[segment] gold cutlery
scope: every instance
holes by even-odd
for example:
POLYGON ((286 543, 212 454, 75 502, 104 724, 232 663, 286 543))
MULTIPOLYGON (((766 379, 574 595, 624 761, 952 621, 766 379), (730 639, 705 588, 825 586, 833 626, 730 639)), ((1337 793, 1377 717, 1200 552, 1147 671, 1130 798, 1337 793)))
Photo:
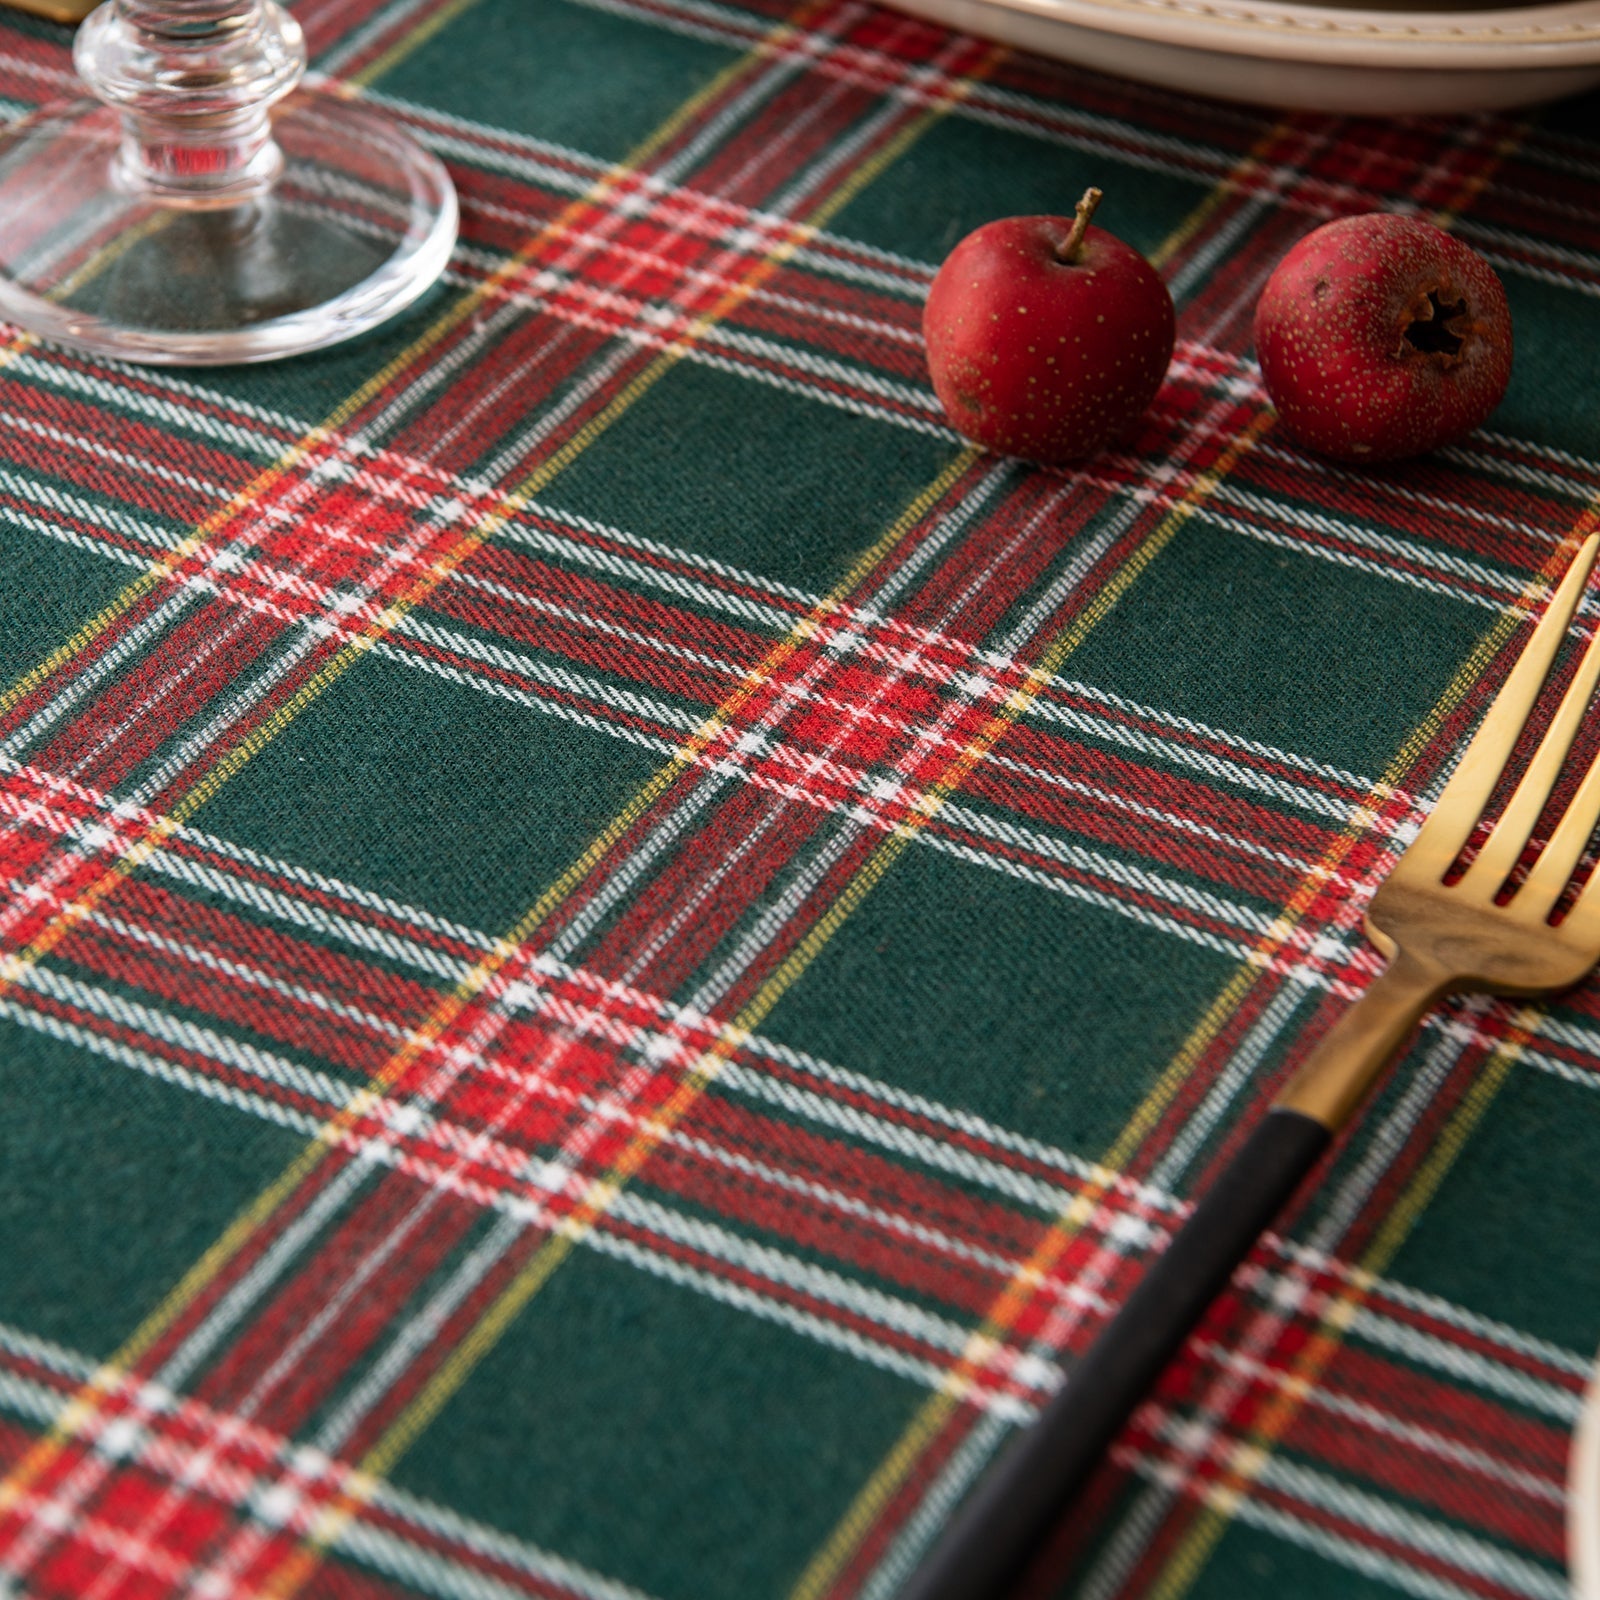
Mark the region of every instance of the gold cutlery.
POLYGON ((0 0, 0 6, 40 16, 59 23, 75 24, 80 22, 101 0, 0 0))
POLYGON ((1365 915, 1366 930, 1388 965, 1326 1034, 1174 1237, 1033 1424, 1016 1437, 959 1510, 900 1600, 998 1600, 1023 1572, 1061 1512, 1240 1263, 1363 1101, 1380 1072, 1431 1007, 1447 994, 1465 992, 1537 997, 1577 984, 1600 959, 1600 871, 1596 871, 1556 921, 1600 815, 1600 758, 1591 764, 1524 875, 1517 873, 1569 756, 1600 676, 1600 628, 1587 646, 1547 730, 1482 846, 1455 871, 1509 768, 1594 567, 1600 534, 1586 539, 1432 812, 1377 891, 1365 915))

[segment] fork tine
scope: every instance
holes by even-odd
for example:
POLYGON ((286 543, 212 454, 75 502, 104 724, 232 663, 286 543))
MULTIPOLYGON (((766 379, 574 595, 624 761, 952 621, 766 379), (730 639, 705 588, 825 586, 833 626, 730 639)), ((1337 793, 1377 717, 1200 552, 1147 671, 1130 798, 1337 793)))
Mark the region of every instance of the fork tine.
MULTIPOLYGON (((1576 793, 1512 902, 1516 909, 1542 921, 1547 918, 1567 885, 1600 819, 1600 757, 1590 764, 1576 793)), ((1591 654, 1600 648, 1600 635, 1591 647, 1591 654)), ((1591 886, 1585 885, 1585 896, 1591 886)))
POLYGON ((1548 674, 1564 634, 1577 607, 1600 546, 1600 534, 1591 534, 1579 549, 1533 633, 1431 813, 1405 854, 1415 859, 1421 857, 1442 876, 1465 843, 1491 795, 1548 674))
MULTIPOLYGON (((1458 890, 1492 898, 1517 862, 1554 787, 1574 739, 1588 711, 1600 673, 1600 630, 1591 640, 1558 709, 1531 762, 1487 840, 1458 885, 1458 890)), ((1567 867, 1568 876, 1587 838, 1586 832, 1567 867)), ((1550 853, 1548 849, 1540 856, 1539 867, 1550 853)), ((1558 897, 1566 877, 1554 889, 1558 897)), ((1554 872, 1556 863, 1553 859, 1549 871, 1554 872)))
POLYGON ((1559 932, 1581 947, 1587 946, 1591 958, 1600 947, 1600 870, 1596 870, 1585 885, 1560 925, 1559 932))

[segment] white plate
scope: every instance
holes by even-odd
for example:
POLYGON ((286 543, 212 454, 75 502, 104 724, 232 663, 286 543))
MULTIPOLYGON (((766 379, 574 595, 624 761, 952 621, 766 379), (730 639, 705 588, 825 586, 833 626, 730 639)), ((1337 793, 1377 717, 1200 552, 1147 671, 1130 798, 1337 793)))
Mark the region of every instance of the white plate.
POLYGON ((1570 1454, 1567 1499, 1568 1554, 1572 1577, 1574 1600, 1600 1600, 1600 1366, 1596 1368, 1587 1390, 1570 1454))
POLYGON ((1600 83, 1600 0, 1499 9, 1412 11, 1289 4, 1271 0, 892 0, 899 8, 941 23, 1070 62, 1191 92, 1299 109, 1380 114, 1425 113, 1500 108, 1550 100, 1600 83))

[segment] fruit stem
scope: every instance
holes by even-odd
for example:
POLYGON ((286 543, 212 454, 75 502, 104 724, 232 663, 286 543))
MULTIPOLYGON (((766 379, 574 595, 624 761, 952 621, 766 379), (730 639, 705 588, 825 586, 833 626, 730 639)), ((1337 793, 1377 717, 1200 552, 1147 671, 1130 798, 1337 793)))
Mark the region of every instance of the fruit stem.
POLYGON ((1075 207, 1075 218, 1069 234, 1057 245, 1055 253, 1058 260, 1064 264, 1075 264, 1079 258, 1085 234, 1096 209, 1104 195, 1099 188, 1089 187, 1075 207))

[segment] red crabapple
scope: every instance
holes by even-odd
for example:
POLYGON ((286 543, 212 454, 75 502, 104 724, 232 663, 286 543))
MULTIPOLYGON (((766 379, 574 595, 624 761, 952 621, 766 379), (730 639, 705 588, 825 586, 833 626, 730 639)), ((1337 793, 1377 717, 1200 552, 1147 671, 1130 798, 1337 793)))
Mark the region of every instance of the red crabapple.
POLYGON ((1424 220, 1375 212, 1324 224, 1300 240, 1276 267, 1256 307, 1255 339, 1263 380, 1288 436, 1307 449, 1341 462, 1376 462, 1416 455, 1459 439, 1486 420, 1505 392, 1512 367, 1512 322, 1503 287, 1491 266, 1469 247, 1424 220))
POLYGON ((936 274, 924 311, 923 329, 933 386, 954 428, 991 449, 1051 465, 1081 460, 1128 435, 1148 407, 1163 379, 1173 351, 1175 324, 1171 298, 1161 278, 1139 251, 1089 223, 1102 192, 1090 188, 1071 219, 1052 216, 1013 216, 981 226, 958 243, 936 274))

